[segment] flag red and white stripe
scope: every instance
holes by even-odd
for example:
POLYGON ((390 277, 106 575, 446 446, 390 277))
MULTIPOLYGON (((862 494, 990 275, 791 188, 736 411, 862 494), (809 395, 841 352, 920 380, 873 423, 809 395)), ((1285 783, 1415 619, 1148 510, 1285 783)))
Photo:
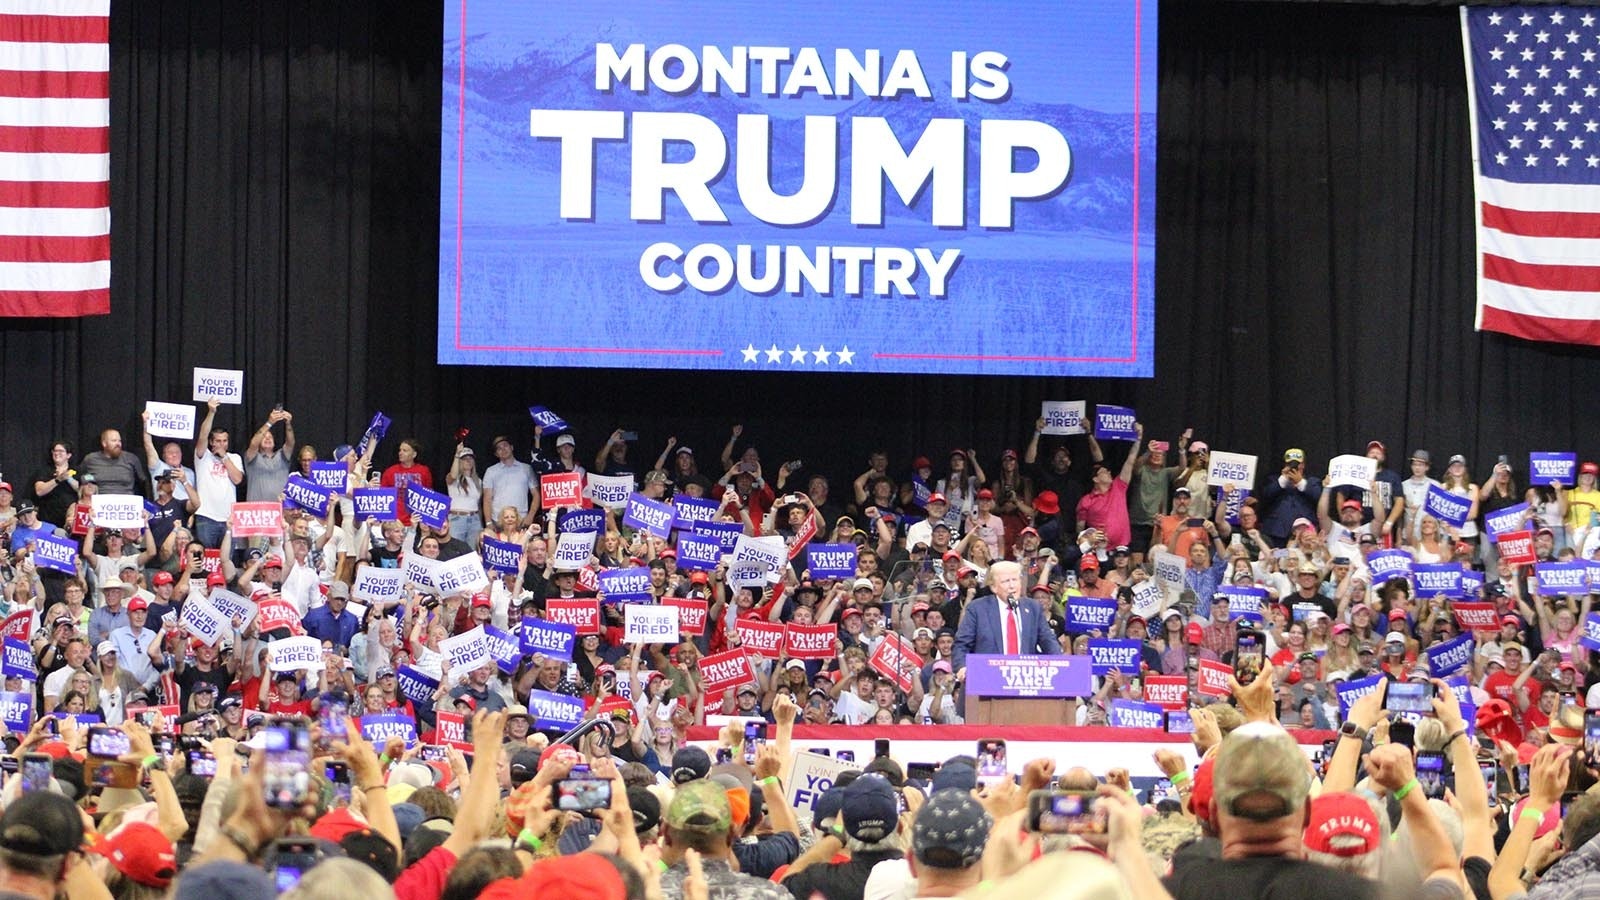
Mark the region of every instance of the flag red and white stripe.
POLYGON ((1477 238, 1477 328, 1540 341, 1600 345, 1600 77, 1594 64, 1600 36, 1600 10, 1563 6, 1463 7, 1461 11, 1474 141, 1477 238))
POLYGON ((69 317, 109 313, 110 287, 109 168, 109 0, 0 0, 0 317, 69 317))

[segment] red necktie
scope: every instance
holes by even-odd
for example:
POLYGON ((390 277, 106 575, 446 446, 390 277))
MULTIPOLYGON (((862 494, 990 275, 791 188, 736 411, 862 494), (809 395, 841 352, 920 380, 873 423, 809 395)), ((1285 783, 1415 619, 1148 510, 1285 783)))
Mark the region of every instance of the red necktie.
POLYGON ((1005 629, 1005 654, 1014 656, 1020 654, 1019 633, 1019 623, 1015 608, 1008 608, 1005 612, 1010 628, 1005 629))

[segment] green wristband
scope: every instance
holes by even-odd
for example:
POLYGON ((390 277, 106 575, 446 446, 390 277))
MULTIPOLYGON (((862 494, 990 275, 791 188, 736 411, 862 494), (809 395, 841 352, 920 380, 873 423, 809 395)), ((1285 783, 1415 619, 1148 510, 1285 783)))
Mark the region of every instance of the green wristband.
POLYGON ((530 850, 536 852, 543 848, 543 841, 528 828, 523 828, 517 837, 516 844, 519 848, 525 847, 530 850))
POLYGON ((1546 812, 1545 810, 1539 810, 1525 806, 1518 818, 1519 823, 1530 818, 1534 820, 1536 829, 1540 823, 1541 825, 1546 812))
POLYGON ((1191 777, 1187 771, 1181 771, 1170 776, 1169 781, 1175 786, 1181 785, 1189 781, 1191 777))
POLYGON ((1419 780, 1414 777, 1405 784, 1394 793, 1395 800, 1403 800, 1405 797, 1419 786, 1419 780))
POLYGON ((162 758, 159 754, 153 754, 144 758, 141 763, 141 767, 148 769, 154 764, 160 762, 162 758))

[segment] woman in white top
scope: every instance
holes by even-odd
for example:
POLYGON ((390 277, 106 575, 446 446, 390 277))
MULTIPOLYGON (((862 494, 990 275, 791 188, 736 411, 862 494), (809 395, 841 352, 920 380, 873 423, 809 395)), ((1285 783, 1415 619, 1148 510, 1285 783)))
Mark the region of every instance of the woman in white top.
POLYGON ((470 547, 477 548, 483 525, 481 510, 482 500, 482 482, 476 470, 475 452, 470 448, 458 443, 447 479, 447 489, 450 500, 449 522, 451 535, 467 543, 470 547))
POLYGON ((949 475, 938 482, 935 491, 944 495, 952 509, 964 519, 977 509, 976 494, 985 479, 983 472, 976 462, 975 451, 965 451, 957 449, 951 452, 949 475))
POLYGON ((1450 561, 1454 556, 1453 541, 1438 519, 1431 515, 1423 514, 1420 519, 1420 539, 1408 546, 1416 563, 1431 564, 1450 561))
POLYGON ((1457 496, 1470 498, 1472 502, 1466 521, 1458 531, 1457 536, 1459 540, 1476 545, 1478 541, 1479 532, 1476 523, 1479 512, 1479 486, 1471 482, 1464 455, 1455 455, 1450 458, 1442 484, 1445 490, 1457 496))

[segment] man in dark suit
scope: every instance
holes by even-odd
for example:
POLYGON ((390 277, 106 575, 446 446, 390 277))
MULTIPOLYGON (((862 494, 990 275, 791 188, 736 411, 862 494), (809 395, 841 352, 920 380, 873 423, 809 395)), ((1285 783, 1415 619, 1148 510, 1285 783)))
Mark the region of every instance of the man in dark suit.
POLYGON ((991 566, 988 573, 991 594, 974 599, 962 614, 952 654, 954 665, 958 673, 964 671, 966 654, 1004 654, 1061 655, 1060 645, 1039 602, 1023 596, 1021 568, 1014 562, 998 562, 991 566))

